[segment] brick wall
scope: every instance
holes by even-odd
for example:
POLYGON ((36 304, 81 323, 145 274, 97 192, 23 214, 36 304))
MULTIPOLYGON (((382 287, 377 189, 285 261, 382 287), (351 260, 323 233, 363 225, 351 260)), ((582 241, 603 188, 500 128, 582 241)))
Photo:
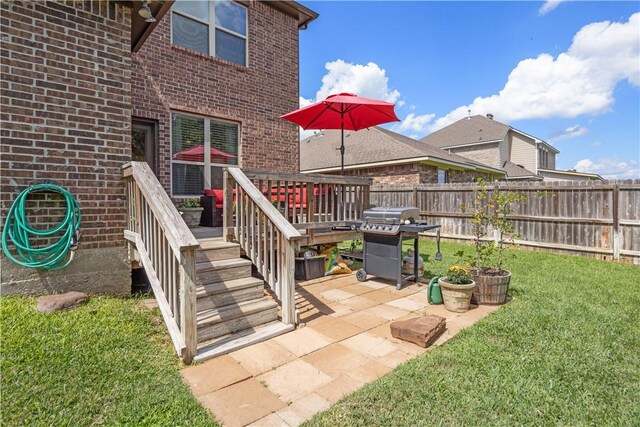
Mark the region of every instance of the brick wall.
POLYGON ((395 165, 361 169, 355 170, 346 170, 344 175, 356 176, 360 176, 373 178, 373 185, 381 184, 390 185, 429 183, 437 183, 437 169, 435 166, 414 163, 410 164, 395 165))
MULTIPOLYGON (((103 249, 124 250, 123 230, 125 225, 125 189, 122 179, 121 166, 130 159, 130 9, 112 1, 70 2, 2 1, 0 5, 2 13, 1 23, 2 87, 1 107, 2 137, 0 166, 1 204, 3 222, 10 205, 20 191, 32 184, 50 180, 67 188, 76 197, 82 210, 81 249, 103 249)), ((34 222, 48 222, 47 218, 38 218, 39 213, 31 212, 34 222)), ((3 286, 8 273, 3 272, 3 286)), ((56 287, 50 283, 50 291, 56 287)))
POLYGON ((475 178, 481 178, 489 182, 493 181, 494 177, 490 174, 473 171, 449 170, 447 178, 448 183, 466 183, 475 182, 475 178))
POLYGON ((484 144, 476 146, 462 147, 455 147, 447 150, 452 153, 460 155, 492 167, 497 168, 501 168, 500 159, 500 154, 499 143, 492 144, 484 144))
POLYGON ((293 124, 280 119, 280 115, 298 108, 299 99, 298 78, 298 29, 296 20, 262 2, 250 2, 248 6, 248 67, 241 66, 183 48, 171 45, 171 15, 167 15, 156 28, 140 51, 133 55, 132 98, 134 116, 156 120, 158 124, 158 177, 168 192, 171 186, 171 111, 179 111, 241 123, 239 166, 246 168, 290 172, 298 172, 299 162, 298 128, 293 124))
MULTIPOLYGON (((432 165, 412 163, 414 164, 409 164, 386 166, 353 170, 346 170, 344 175, 355 176, 360 176, 373 178, 373 185, 392 185, 415 184, 434 184, 438 182, 438 168, 432 165)), ((448 182, 452 183, 473 182, 475 178, 482 178, 488 181, 494 180, 490 174, 473 171, 462 171, 449 169, 447 172, 447 178, 448 182)), ((333 174, 340 174, 338 172, 333 174)))

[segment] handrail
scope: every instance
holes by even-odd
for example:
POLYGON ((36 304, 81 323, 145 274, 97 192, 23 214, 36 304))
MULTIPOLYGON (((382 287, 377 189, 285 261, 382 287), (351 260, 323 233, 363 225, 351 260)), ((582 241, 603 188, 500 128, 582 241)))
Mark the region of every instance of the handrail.
POLYGON ((156 218, 161 219, 160 224, 167 236, 173 250, 179 253, 182 249, 191 248, 199 248, 199 243, 188 227, 162 187, 158 188, 159 183, 155 175, 146 162, 129 162, 122 166, 124 177, 133 176, 142 193, 147 197, 147 201, 156 218))
POLYGON ((195 252, 200 247, 197 241, 147 164, 143 162, 131 162, 123 165, 123 175, 126 181, 127 192, 128 225, 123 235, 128 242, 130 254, 137 252, 140 261, 145 269, 162 315, 177 353, 185 363, 190 363, 197 351, 196 296, 196 281, 195 252))
POLYGON ((238 168, 228 167, 227 171, 233 178, 243 189, 246 193, 258 206, 265 214, 268 218, 274 224, 287 240, 294 240, 302 238, 302 236, 280 213, 252 183, 246 175, 238 168))
POLYGON ((226 241, 234 240, 238 242, 281 303, 282 307, 282 322, 286 324, 296 324, 297 320, 295 308, 295 253, 298 246, 297 242, 302 236, 243 173, 239 168, 228 167, 224 171, 223 235, 226 241), (235 228, 234 226, 234 212, 231 206, 235 206, 235 228), (234 193, 236 198, 235 205, 233 203, 234 193))

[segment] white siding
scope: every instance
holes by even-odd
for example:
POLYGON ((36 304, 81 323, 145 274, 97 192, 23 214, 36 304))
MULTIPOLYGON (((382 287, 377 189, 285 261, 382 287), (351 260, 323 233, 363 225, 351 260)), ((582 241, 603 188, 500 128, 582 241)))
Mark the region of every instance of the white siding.
POLYGON ((500 164, 497 166, 501 168, 505 161, 506 161, 510 160, 509 156, 510 150, 510 141, 508 136, 509 134, 508 133, 502 141, 501 141, 499 145, 500 151, 499 153, 500 159, 499 158, 500 164))

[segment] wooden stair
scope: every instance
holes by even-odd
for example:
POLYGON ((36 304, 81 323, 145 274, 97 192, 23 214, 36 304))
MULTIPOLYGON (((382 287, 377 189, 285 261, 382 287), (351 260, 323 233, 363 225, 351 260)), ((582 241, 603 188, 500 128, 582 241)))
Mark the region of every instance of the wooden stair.
POLYGON ((198 352, 194 360, 199 361, 220 355, 270 338, 294 329, 294 325, 286 325, 278 319, 278 303, 265 292, 264 282, 260 279, 251 276, 251 261, 241 258, 240 244, 225 242, 220 238, 199 239, 200 248, 196 253, 196 272, 197 276, 196 295, 198 352))

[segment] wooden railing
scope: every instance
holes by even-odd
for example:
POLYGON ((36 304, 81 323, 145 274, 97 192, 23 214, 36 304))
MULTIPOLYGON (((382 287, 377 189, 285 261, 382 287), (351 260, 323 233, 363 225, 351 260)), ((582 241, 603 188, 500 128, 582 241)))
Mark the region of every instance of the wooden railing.
POLYGON ((326 226, 332 223, 343 223, 344 221, 361 219, 363 210, 369 208, 369 189, 373 180, 367 178, 336 176, 328 175, 279 173, 260 171, 242 170, 247 178, 253 183, 284 217, 298 229, 313 228, 317 226, 326 226))
POLYGON ((295 282, 294 275, 295 261, 294 257, 298 246, 297 242, 302 236, 274 206, 239 168, 227 168, 224 172, 224 188, 223 227, 225 240, 235 240, 239 243, 282 304, 282 322, 288 324, 296 324, 295 305, 295 282), (233 227, 235 209, 235 227, 233 227))
POLYGON ((130 252, 135 252, 145 270, 177 353, 185 363, 190 363, 197 351, 196 322, 196 285, 195 253, 199 243, 189 229, 148 165, 143 162, 130 162, 122 168, 127 187, 128 226, 125 232, 125 237, 130 243, 130 252))

